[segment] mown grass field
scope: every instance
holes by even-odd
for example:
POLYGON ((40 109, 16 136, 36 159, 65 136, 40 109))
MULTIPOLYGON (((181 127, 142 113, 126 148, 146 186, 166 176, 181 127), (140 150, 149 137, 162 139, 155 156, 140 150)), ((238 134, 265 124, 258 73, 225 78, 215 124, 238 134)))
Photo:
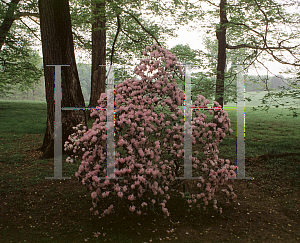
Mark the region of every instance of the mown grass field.
MULTIPOLYGON (((234 190, 238 197, 232 204, 223 206, 223 215, 219 216, 210 212, 197 215, 190 215, 182 209, 183 201, 170 202, 170 219, 143 217, 125 217, 113 220, 109 218, 98 220, 92 216, 89 211, 91 204, 90 194, 82 184, 75 178, 74 173, 78 170, 78 165, 63 163, 63 176, 70 176, 71 180, 46 180, 45 177, 53 176, 53 159, 45 160, 36 159, 42 154, 35 150, 42 145, 46 122, 46 102, 12 101, 0 101, 0 157, 1 169, 0 176, 1 180, 0 191, 0 242, 154 242, 300 242, 299 222, 300 188, 300 121, 300 117, 285 116, 291 112, 283 109, 283 116, 274 119, 282 110, 278 108, 271 108, 268 113, 263 111, 257 111, 253 112, 250 106, 246 106, 246 128, 245 132, 246 156, 246 176, 254 177, 254 180, 234 180, 233 185, 234 190), (95 232, 101 233, 98 237, 94 237, 95 232)), ((219 157, 236 161, 236 111, 230 109, 229 115, 234 132, 219 145, 220 152, 219 157)))

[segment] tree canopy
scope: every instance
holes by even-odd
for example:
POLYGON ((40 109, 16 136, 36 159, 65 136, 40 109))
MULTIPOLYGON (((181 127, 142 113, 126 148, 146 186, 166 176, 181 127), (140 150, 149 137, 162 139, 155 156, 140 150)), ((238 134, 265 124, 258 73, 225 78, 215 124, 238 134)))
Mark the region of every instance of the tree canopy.
MULTIPOLYGON (((224 68, 224 100, 234 100, 234 87, 236 72, 234 64, 238 63, 244 65, 246 73, 251 66, 255 68, 262 67, 268 69, 266 61, 272 60, 292 68, 286 74, 292 74, 293 78, 280 77, 287 87, 295 89, 299 88, 299 81, 298 77, 300 64, 299 59, 299 13, 294 11, 299 5, 299 1, 259 0, 234 0, 168 1, 116 0, 93 0, 93 3, 105 3, 105 9, 100 13, 100 17, 105 15, 106 21, 106 61, 116 64, 134 64, 135 57, 139 57, 146 46, 155 43, 166 47, 166 39, 176 36, 175 31, 180 25, 185 25, 194 19, 200 28, 207 30, 204 40, 207 50, 191 50, 195 54, 188 53, 187 47, 183 45, 171 48, 173 52, 179 56, 183 53, 190 56, 181 59, 184 63, 187 59, 202 66, 207 71, 201 75, 206 77, 205 86, 207 90, 214 85, 209 82, 219 82, 217 66, 224 68), (225 38, 226 59, 218 61, 218 50, 216 34, 220 36, 220 30, 226 30, 225 38), (223 12, 222 23, 218 20, 223 12)), ((2 47, 0 54, 0 91, 1 95, 9 94, 9 90, 17 88, 21 90, 28 90, 36 83, 40 81, 41 71, 37 53, 32 50, 35 45, 36 41, 40 41, 39 26, 39 14, 36 0, 32 1, 20 0, 1 0, 0 5, 0 43, 2 47)), ((92 0, 69 0, 75 50, 88 54, 86 60, 90 59, 92 46, 91 27, 95 17, 92 13, 92 0)), ((217 85, 216 91, 222 87, 217 85)), ((264 83, 263 77, 260 82, 264 83)))
MULTIPOLYGON (((206 3, 209 7, 207 25, 201 27, 205 27, 207 31, 206 44, 208 48, 208 53, 204 56, 212 58, 209 62, 210 68, 216 76, 221 75, 216 79, 217 84, 216 93, 222 94, 221 88, 224 88, 226 80, 236 76, 236 71, 232 68, 234 63, 227 60, 229 56, 235 56, 239 58, 235 62, 244 66, 246 74, 250 67, 256 68, 261 67, 265 68, 269 73, 282 79, 288 87, 296 89, 299 88, 299 83, 295 82, 296 73, 299 72, 300 63, 299 20, 300 14, 294 10, 299 7, 299 1, 255 0, 224 0, 214 1, 204 0, 200 3, 206 3), (286 66, 290 67, 288 73, 292 73, 294 77, 290 78, 279 76, 272 73, 266 64, 266 61, 275 61, 286 66), (215 35, 218 40, 218 52, 214 46, 215 35), (222 68, 215 71, 216 66, 222 68), (230 76, 228 76, 228 72, 231 68, 230 76), (218 57, 216 62, 212 59, 218 57), (219 47, 222 47, 222 55, 219 47), (219 74, 223 70, 225 74, 219 74)), ((262 107, 267 111, 270 106, 265 103, 262 107)), ((273 96, 268 91, 268 98, 273 96)), ((260 82, 265 83, 262 77, 260 82)), ((287 91, 284 95, 290 96, 287 91)), ((265 89, 269 91, 268 84, 265 89)))
MULTIPOLYGON (((0 7, 0 61, 1 65, 0 76, 0 96, 4 97, 10 94, 12 89, 16 89, 20 91, 31 89, 33 85, 39 83, 42 76, 41 62, 41 58, 36 51, 31 48, 34 46, 34 39, 36 35, 32 27, 29 27, 23 19, 25 17, 29 18, 31 14, 28 10, 36 11, 36 7, 34 3, 30 3, 26 4, 20 1, 12 1, 9 3, 1 0, 0 7)), ((36 14, 32 13, 32 17, 36 14)))

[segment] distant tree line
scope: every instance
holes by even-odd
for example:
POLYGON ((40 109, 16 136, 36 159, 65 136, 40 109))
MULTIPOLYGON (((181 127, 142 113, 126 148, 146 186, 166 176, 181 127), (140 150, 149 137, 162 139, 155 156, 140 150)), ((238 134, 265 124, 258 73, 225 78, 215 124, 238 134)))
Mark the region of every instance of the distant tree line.
MULTIPOLYGON (((282 81, 283 77, 269 76, 259 76, 249 75, 245 84, 245 88, 247 92, 256 91, 262 91, 266 90, 266 84, 269 89, 276 91, 282 90, 282 86, 289 89, 289 86, 282 81)), ((44 101, 46 100, 45 95, 45 84, 44 77, 42 77, 39 83, 35 84, 32 89, 21 91, 17 88, 12 90, 12 94, 6 97, 0 97, 0 99, 11 100, 23 100, 44 101)), ((214 98, 214 88, 207 89, 206 83, 212 84, 215 83, 214 77, 207 77, 201 73, 197 73, 192 79, 192 84, 197 83, 198 85, 193 86, 193 100, 195 100, 198 94, 202 94, 210 100, 214 98)), ((87 103, 90 99, 91 83, 91 65, 87 64, 79 63, 77 66, 81 87, 83 93, 84 99, 87 103)), ((128 78, 128 73, 122 73, 122 70, 116 68, 115 73, 115 83, 119 83, 128 78)), ((229 102, 226 95, 226 89, 225 92, 225 103, 229 102)), ((179 86, 184 89, 183 85, 181 83, 179 86)))

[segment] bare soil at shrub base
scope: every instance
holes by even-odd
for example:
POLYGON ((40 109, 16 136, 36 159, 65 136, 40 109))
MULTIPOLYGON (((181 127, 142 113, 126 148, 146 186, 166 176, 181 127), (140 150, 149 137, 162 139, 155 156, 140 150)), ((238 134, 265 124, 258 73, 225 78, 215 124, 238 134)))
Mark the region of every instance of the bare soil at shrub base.
POLYGON ((300 242, 299 218, 300 192, 300 154, 296 153, 268 154, 257 157, 246 158, 246 176, 253 176, 255 180, 234 180, 233 185, 234 190, 238 197, 231 204, 223 205, 223 212, 221 216, 212 212, 194 215, 185 212, 178 201, 172 202, 169 206, 171 214, 170 218, 148 217, 126 217, 114 219, 108 217, 99 220, 91 215, 89 210, 91 203, 90 195, 86 189, 74 176, 77 166, 67 164, 63 164, 63 176, 71 176, 71 180, 46 180, 45 176, 53 176, 53 160, 37 160, 41 153, 35 150, 42 143, 43 135, 39 134, 29 134, 20 136, 15 133, 8 136, 0 136, 1 153, 0 218, 0 242, 135 242, 278 242, 300 242))

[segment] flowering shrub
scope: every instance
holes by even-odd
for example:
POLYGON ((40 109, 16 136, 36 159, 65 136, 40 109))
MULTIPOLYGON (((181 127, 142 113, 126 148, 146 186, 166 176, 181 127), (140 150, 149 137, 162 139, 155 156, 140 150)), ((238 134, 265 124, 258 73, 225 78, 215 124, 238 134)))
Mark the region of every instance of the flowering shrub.
MULTIPOLYGON (((76 132, 69 137, 69 141, 65 145, 65 150, 69 150, 76 154, 75 158, 81 157, 80 169, 75 174, 90 191, 94 206, 90 210, 100 217, 113 212, 129 211, 139 215, 161 211, 168 217, 169 212, 166 206, 167 201, 174 195, 181 192, 174 189, 176 182, 176 177, 183 176, 184 172, 184 113, 177 107, 182 105, 184 101, 184 92, 176 87, 177 85, 173 76, 176 71, 178 75, 183 75, 181 68, 178 64, 176 56, 162 48, 154 45, 146 48, 143 53, 146 58, 140 61, 140 65, 135 68, 135 73, 140 76, 140 81, 134 78, 126 80, 115 87, 115 139, 116 143, 115 164, 115 175, 124 179, 98 179, 106 176, 107 165, 106 158, 106 110, 95 110, 91 113, 91 117, 96 116, 92 128, 88 130, 80 124, 75 128, 76 132), (154 109, 159 105, 170 110, 170 114, 155 114, 154 109)), ((236 166, 231 165, 229 160, 218 159, 217 146, 222 140, 227 132, 231 133, 230 120, 227 116, 227 112, 221 110, 215 118, 221 123, 223 128, 216 129, 217 124, 204 122, 207 116, 197 110, 193 115, 192 126, 192 144, 202 142, 205 160, 201 159, 197 151, 193 151, 193 176, 200 179, 192 179, 196 184, 196 190, 187 201, 189 205, 195 205, 204 209, 215 197, 218 187, 224 186, 228 178, 236 176, 235 172, 236 166)), ((207 107, 208 100, 199 94, 195 106, 207 107)), ((104 92, 98 101, 100 107, 107 107, 107 97, 104 92)), ((232 185, 228 185, 230 192, 226 189, 222 189, 228 198, 235 198, 232 185)), ((217 201, 213 200, 213 207, 217 210, 217 201)), ((67 162, 74 162, 69 156, 67 162)), ((222 214, 222 207, 218 210, 222 214)), ((215 102, 215 106, 221 107, 215 102)))

